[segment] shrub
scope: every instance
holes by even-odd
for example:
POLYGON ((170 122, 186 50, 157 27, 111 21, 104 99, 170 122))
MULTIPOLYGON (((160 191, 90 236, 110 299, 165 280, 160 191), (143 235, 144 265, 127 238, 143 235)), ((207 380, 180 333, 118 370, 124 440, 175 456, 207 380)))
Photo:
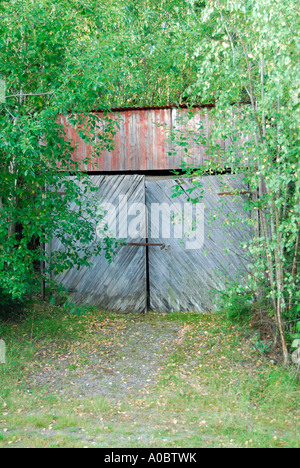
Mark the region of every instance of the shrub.
POLYGON ((24 312, 26 308, 27 299, 26 301, 25 297, 23 300, 17 299, 15 299, 1 288, 0 289, 0 318, 6 318, 15 314, 19 314, 24 312))
POLYGON ((233 322, 242 323, 250 321, 253 315, 253 297, 251 292, 243 290, 242 288, 238 288, 232 287, 225 291, 220 292, 218 303, 220 310, 225 310, 228 319, 233 322))

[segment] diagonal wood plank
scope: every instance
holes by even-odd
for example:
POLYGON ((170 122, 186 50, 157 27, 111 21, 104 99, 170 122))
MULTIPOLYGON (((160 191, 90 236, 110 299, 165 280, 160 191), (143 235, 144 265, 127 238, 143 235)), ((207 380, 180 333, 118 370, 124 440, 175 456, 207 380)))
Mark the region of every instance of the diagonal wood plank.
MULTIPOLYGON (((72 268, 56 278, 71 292, 72 300, 79 304, 85 303, 95 305, 102 309, 123 312, 141 312, 145 310, 147 293, 146 288, 146 262, 145 247, 127 246, 119 246, 114 263, 109 265, 104 254, 93 258, 91 268, 83 267, 78 271, 72 268)), ((129 206, 134 203, 145 203, 145 197, 144 176, 138 175, 122 175, 118 176, 92 176, 93 184, 99 188, 97 195, 100 205, 107 201, 115 206, 117 212, 116 227, 122 226, 121 231, 127 227, 127 210, 118 210, 121 197, 126 196, 129 206)), ((54 239, 51 244, 52 251, 59 250, 61 246, 58 240, 54 239)), ((133 239, 129 236, 127 241, 146 242, 144 237, 133 239)), ((118 229, 117 235, 122 238, 122 232, 118 229)))
MULTIPOLYGON (((243 210, 243 196, 236 196, 220 197, 219 193, 223 190, 222 182, 226 182, 229 191, 239 188, 248 189, 242 184, 241 177, 231 176, 218 177, 210 176, 202 178, 203 188, 204 217, 203 222, 204 231, 203 246, 197 249, 186 249, 188 238, 182 243, 181 238, 175 238, 179 233, 181 223, 182 227, 182 238, 188 230, 190 219, 185 215, 184 206, 187 201, 187 195, 171 198, 174 181, 169 179, 146 180, 146 196, 149 219, 149 242, 163 242, 169 246, 163 250, 153 247, 149 247, 150 293, 150 306, 152 310, 163 312, 178 311, 187 311, 208 312, 212 310, 212 301, 211 292, 223 290, 228 282, 235 280, 241 281, 241 277, 245 277, 247 260, 245 258, 245 252, 241 246, 242 242, 251 236, 250 228, 243 225, 233 227, 228 218, 238 219, 248 217, 243 210), (168 205, 178 204, 179 208, 173 219, 174 224, 171 229, 171 238, 164 238, 170 226, 170 216, 154 216, 151 207, 164 202, 168 205), (221 198, 226 202, 224 206, 220 204, 221 198), (156 235, 160 232, 159 239, 156 235)), ((191 181, 184 185, 185 190, 192 186, 191 181)), ((191 236, 195 234, 192 230, 191 236)), ((201 231, 199 237, 201 242, 201 231)))

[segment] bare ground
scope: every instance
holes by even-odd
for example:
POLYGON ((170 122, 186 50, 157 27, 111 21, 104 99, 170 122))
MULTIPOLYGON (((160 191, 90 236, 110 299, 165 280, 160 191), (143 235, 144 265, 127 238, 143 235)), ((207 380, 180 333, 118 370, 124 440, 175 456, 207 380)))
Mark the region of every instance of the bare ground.
POLYGON ((0 326, 0 332, 6 339, 8 346, 8 363, 1 371, 0 404, 0 447, 178 447, 295 447, 299 445, 296 436, 299 419, 299 392, 294 379, 274 364, 270 365, 270 357, 261 355, 255 348, 251 335, 243 336, 238 328, 224 323, 222 316, 190 314, 165 315, 157 314, 124 316, 96 311, 77 317, 41 304, 27 318, 0 326))
POLYGON ((175 348, 181 327, 176 324, 166 322, 163 327, 159 324, 143 322, 126 322, 121 318, 101 323, 101 330, 97 331, 94 324, 94 334, 89 336, 93 339, 86 343, 79 341, 72 344, 71 349, 66 350, 60 350, 52 346, 40 349, 36 356, 37 361, 40 361, 40 369, 32 371, 27 379, 29 391, 40 386, 46 388, 48 393, 64 396, 75 396, 81 398, 101 396, 116 399, 120 399, 137 391, 143 391, 155 383, 157 374, 161 367, 175 348))

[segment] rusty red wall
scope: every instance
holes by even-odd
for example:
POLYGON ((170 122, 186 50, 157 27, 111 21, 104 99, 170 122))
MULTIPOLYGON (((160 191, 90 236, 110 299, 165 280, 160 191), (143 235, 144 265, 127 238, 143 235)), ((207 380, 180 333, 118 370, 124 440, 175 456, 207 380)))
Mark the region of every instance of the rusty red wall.
MULTIPOLYGON (((186 157, 183 147, 176 147, 168 141, 168 137, 164 129, 184 128, 184 124, 179 120, 187 115, 188 109, 160 108, 151 109, 130 109, 120 110, 113 113, 114 118, 119 119, 119 128, 114 138, 114 151, 105 151, 93 158, 93 162, 86 165, 82 161, 86 158, 92 158, 92 150, 79 136, 76 130, 69 125, 67 116, 60 116, 60 121, 65 126, 66 137, 78 145, 74 155, 74 160, 81 162, 81 169, 91 171, 128 171, 169 170, 179 168, 183 159, 193 165, 203 164, 209 157, 207 150, 204 145, 195 145, 192 138, 188 136, 188 132, 185 133, 190 142, 190 157, 186 157), (176 149, 176 154, 168 155, 172 149, 176 149), (156 124, 165 124, 163 128, 156 124)), ((209 136, 212 121, 209 116, 209 109, 197 108, 193 110, 193 116, 189 122, 188 129, 199 129, 198 124, 202 124, 202 131, 204 136, 209 136)), ((220 146, 225 147, 225 141, 220 141, 220 146)))

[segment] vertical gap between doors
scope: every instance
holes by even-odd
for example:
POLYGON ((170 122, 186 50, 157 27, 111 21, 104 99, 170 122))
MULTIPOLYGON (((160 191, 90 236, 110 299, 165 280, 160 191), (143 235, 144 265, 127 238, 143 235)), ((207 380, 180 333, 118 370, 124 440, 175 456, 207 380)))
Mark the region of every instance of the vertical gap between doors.
MULTIPOLYGON (((151 300, 150 291, 150 276, 149 257, 149 246, 146 246, 146 286, 147 290, 146 295, 147 293, 146 304, 146 311, 147 313, 150 309, 151 300)), ((146 243, 150 242, 147 236, 146 243)))
MULTIPOLYGON (((150 246, 146 245, 146 311, 147 313, 150 309, 151 301, 150 280, 150 273, 149 254, 149 250, 150 246)), ((147 189, 146 180, 145 182, 145 198, 146 214, 145 212, 146 218, 146 244, 150 243, 149 242, 149 223, 147 205, 147 189)))

